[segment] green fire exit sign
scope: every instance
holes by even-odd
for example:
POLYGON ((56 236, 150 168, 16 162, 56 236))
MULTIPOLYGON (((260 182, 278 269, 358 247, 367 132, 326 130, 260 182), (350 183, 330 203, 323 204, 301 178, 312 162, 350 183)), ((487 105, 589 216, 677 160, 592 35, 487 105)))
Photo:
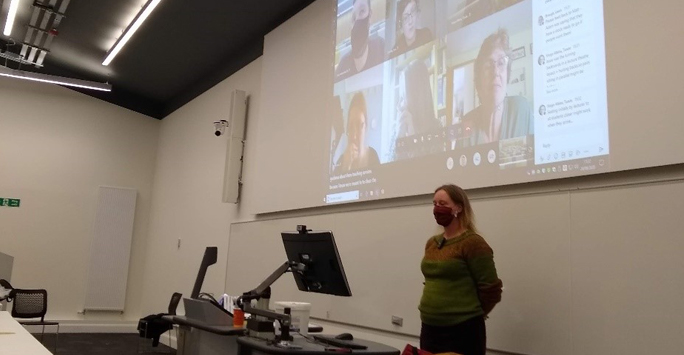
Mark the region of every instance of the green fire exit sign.
POLYGON ((20 199, 6 198, 4 198, 0 197, 0 206, 9 207, 20 207, 20 199))

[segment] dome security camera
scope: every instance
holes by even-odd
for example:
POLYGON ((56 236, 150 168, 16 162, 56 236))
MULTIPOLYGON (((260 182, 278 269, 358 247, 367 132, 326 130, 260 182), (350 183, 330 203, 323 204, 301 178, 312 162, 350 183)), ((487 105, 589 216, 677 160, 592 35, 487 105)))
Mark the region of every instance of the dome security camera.
POLYGON ((220 136, 225 132, 225 128, 228 127, 228 122, 225 120, 218 120, 220 121, 215 121, 213 122, 215 129, 215 136, 220 136))

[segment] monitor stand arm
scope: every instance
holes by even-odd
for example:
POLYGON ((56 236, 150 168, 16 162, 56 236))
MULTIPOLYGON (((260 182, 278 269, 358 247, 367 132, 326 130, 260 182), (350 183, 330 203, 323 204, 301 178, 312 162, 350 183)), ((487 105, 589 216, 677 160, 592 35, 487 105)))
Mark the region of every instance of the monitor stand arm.
POLYGON ((258 286, 254 289, 250 291, 244 293, 238 300, 239 304, 238 305, 242 307, 241 305, 243 301, 250 301, 255 299, 257 300, 264 296, 264 295, 269 288, 274 283, 284 274, 289 271, 301 273, 307 270, 306 264, 296 262, 286 261, 279 267, 258 286))
MULTIPOLYGON (((275 320, 280 324, 281 334, 278 340, 289 341, 294 339, 289 334, 291 322, 290 309, 288 308, 285 309, 285 314, 278 313, 273 311, 250 307, 252 306, 248 303, 243 305, 243 309, 246 313, 250 313, 250 314, 264 317, 268 319, 275 320)), ((249 327, 249 321, 248 324, 249 327)))
MULTIPOLYGON (((306 270, 305 264, 287 261, 279 267, 258 286, 254 289, 244 293, 238 299, 238 306, 247 313, 262 317, 268 320, 275 320, 279 322, 281 330, 281 335, 280 340, 293 340, 289 333, 291 323, 290 310, 289 308, 284 309, 286 314, 277 313, 269 310, 268 303, 271 292, 270 286, 274 283, 284 274, 289 271, 296 272, 302 272, 306 270), (251 300, 259 300, 256 307, 251 306, 251 300)), ((265 330, 256 328, 256 331, 265 330)), ((249 327, 251 322, 248 322, 248 329, 249 327)))

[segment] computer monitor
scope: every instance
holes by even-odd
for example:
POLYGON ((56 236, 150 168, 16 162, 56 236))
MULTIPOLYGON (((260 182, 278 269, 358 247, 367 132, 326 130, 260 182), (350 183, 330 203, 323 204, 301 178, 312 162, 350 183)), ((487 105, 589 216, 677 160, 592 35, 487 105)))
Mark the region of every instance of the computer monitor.
POLYGON ((305 230, 304 232, 281 232, 287 257, 290 263, 297 263, 306 267, 302 268, 292 267, 292 273, 299 290, 307 292, 314 292, 342 296, 351 296, 351 292, 334 238, 331 231, 325 231, 309 232, 305 230))

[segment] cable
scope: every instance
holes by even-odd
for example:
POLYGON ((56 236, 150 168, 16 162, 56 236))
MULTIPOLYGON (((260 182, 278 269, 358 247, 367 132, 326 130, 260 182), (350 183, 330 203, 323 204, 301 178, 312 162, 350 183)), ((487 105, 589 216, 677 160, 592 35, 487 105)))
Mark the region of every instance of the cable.
POLYGON ((218 303, 216 299, 210 294, 205 292, 200 292, 198 296, 200 298, 204 297, 209 299, 217 303, 218 303))
POLYGON ((320 341, 316 339, 311 336, 305 335, 303 334, 299 331, 295 332, 304 338, 305 338, 307 342, 313 344, 322 346, 327 347, 331 346, 330 345, 320 341))

